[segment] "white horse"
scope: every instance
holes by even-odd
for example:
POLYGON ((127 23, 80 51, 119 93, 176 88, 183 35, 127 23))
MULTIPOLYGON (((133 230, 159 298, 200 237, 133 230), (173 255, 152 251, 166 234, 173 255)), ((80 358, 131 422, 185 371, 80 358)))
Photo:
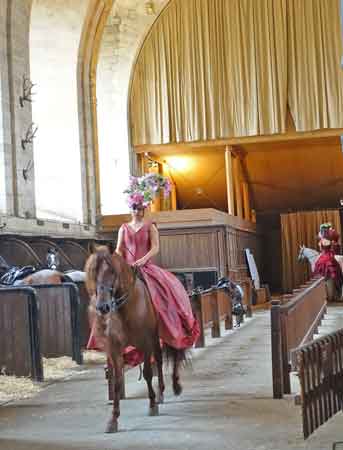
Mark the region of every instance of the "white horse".
POLYGON ((73 282, 85 282, 86 278, 86 273, 82 271, 76 270, 68 270, 70 271, 65 271, 64 274, 68 276, 71 280, 73 282))
MULTIPOLYGON (((320 255, 320 253, 314 249, 308 248, 301 244, 300 249, 298 256, 298 261, 302 261, 306 260, 310 263, 312 274, 314 271, 316 262, 320 255)), ((328 301, 336 301, 342 299, 342 292, 337 292, 337 289, 333 279, 329 278, 331 279, 326 280, 326 285, 327 295, 328 301)), ((335 258, 339 264, 341 269, 343 273, 343 256, 339 255, 335 255, 335 258)))
MULTIPOLYGON (((54 270, 58 270, 58 269, 60 265, 60 259, 56 250, 54 252, 53 250, 48 252, 47 257, 47 264, 49 268, 50 269, 54 270)), ((86 277, 86 273, 82 271, 73 269, 71 270, 65 271, 64 274, 68 276, 72 282, 85 282, 86 277)), ((1 264, 1 259, 0 262, 1 264)))

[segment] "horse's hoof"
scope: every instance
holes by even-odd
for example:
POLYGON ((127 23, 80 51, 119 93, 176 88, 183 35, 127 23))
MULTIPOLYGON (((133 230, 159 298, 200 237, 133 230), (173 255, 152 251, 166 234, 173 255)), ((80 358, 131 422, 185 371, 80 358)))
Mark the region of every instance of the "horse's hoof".
POLYGON ((159 414, 159 408, 157 403, 155 406, 149 408, 149 416, 158 416, 159 414))
POLYGON ((175 396, 177 396, 181 395, 183 389, 181 384, 177 383, 174 383, 173 385, 173 389, 175 396))
POLYGON ((163 404, 164 402, 164 396, 161 392, 158 396, 158 400, 157 403, 159 404, 163 404))
POLYGON ((118 423, 116 422, 109 422, 107 425, 105 432, 106 433, 117 433, 118 431, 118 423))

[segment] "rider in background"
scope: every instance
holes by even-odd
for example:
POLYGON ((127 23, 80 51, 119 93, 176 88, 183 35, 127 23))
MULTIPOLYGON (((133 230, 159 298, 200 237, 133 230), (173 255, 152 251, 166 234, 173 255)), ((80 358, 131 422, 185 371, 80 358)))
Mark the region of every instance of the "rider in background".
POLYGON ((338 290, 342 290, 343 280, 343 276, 341 268, 339 264, 335 258, 335 253, 333 249, 332 242, 328 239, 324 238, 320 240, 319 245, 321 249, 321 253, 316 262, 315 265, 314 273, 322 276, 326 279, 334 279, 335 283, 338 290))
POLYGON ((335 230, 330 222, 326 223, 324 223, 320 225, 320 230, 318 234, 320 252, 322 252, 321 241, 324 239, 329 240, 330 242, 332 252, 336 255, 340 255, 341 253, 341 247, 338 241, 340 237, 339 233, 335 230))

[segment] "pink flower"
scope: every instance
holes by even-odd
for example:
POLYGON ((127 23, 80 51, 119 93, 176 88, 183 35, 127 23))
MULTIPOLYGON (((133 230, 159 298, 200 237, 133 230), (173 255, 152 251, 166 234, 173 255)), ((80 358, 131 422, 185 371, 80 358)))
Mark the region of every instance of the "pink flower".
POLYGON ((129 208, 133 208, 131 207, 141 205, 143 206, 145 202, 144 201, 144 196, 142 193, 138 192, 134 192, 128 196, 128 204, 129 208))

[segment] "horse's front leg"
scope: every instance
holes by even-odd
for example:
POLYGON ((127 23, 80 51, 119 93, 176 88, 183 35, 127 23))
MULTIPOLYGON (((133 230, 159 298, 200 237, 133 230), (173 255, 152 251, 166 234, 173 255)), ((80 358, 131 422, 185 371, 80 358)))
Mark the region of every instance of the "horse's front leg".
POLYGON ((112 414, 111 418, 107 424, 106 433, 114 433, 118 431, 118 419, 120 415, 120 403, 121 393, 123 381, 123 359, 121 350, 113 353, 111 359, 113 363, 114 376, 113 391, 113 405, 112 414))
POLYGON ((149 397, 150 401, 149 408, 149 415, 152 416, 156 416, 159 414, 159 410, 158 405, 156 402, 156 397, 152 384, 153 373, 151 363, 151 354, 146 353, 145 356, 144 361, 143 376, 147 384, 149 397))

